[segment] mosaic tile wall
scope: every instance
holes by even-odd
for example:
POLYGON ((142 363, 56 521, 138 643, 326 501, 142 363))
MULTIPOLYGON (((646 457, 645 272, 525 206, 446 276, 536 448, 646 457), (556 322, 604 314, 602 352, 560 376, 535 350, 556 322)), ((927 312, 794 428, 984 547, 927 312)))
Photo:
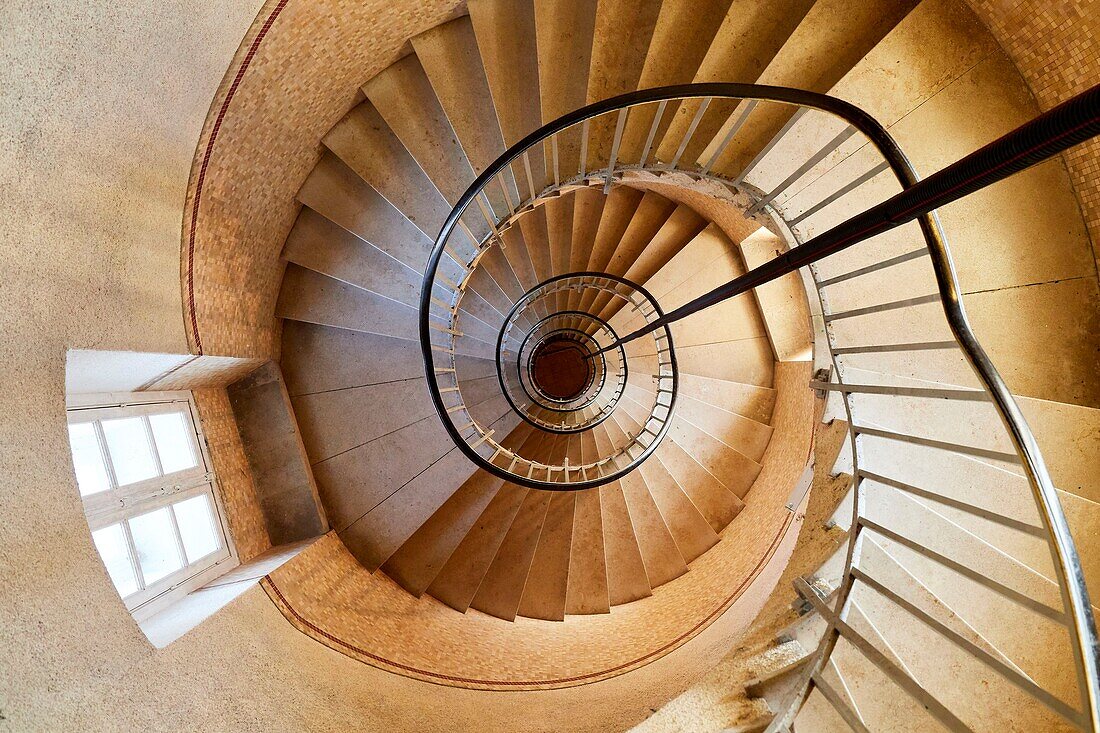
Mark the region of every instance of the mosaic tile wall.
MULTIPOLYGON (((278 340, 272 312, 282 274, 278 253, 298 211, 292 194, 315 162, 318 140, 355 101, 356 87, 400 56, 406 39, 461 12, 459 0, 401 3, 326 0, 308 3, 269 0, 242 44, 238 62, 230 68, 215 99, 198 147, 188 191, 183 231, 182 284, 192 352, 262 358, 277 357, 278 340), (305 58, 299 52, 307 37, 312 53, 305 58), (234 174, 249 170, 245 183, 234 174), (233 195, 247 189, 250 196, 233 195)), ((1100 0, 966 0, 1017 64, 1044 110, 1100 79, 1100 0)), ((1065 157, 1087 223, 1095 255, 1100 256, 1100 144, 1097 140, 1069 152, 1065 157)))
POLYGON ((213 464, 232 536, 236 545, 240 561, 244 562, 270 549, 271 544, 257 497, 251 470, 238 431, 226 390, 222 388, 205 388, 192 391, 213 464))
POLYGON ((400 57, 406 39, 449 19, 461 5, 460 0, 393 2, 386 0, 269 0, 245 39, 218 92, 197 147, 185 207, 181 275, 189 339, 192 352, 264 359, 276 356, 278 337, 273 310, 284 268, 278 254, 299 210, 293 195, 319 156, 319 139, 355 102, 358 86, 400 57), (194 299, 187 290, 193 276, 194 299), (198 309, 192 317, 188 303, 198 309))
MULTIPOLYGON (((1046 110, 1100 82, 1100 0, 966 0, 987 26, 1023 75, 1042 109, 1046 110)), ((1064 156, 1088 229, 1095 257, 1100 263, 1100 138, 1070 150, 1064 156)))

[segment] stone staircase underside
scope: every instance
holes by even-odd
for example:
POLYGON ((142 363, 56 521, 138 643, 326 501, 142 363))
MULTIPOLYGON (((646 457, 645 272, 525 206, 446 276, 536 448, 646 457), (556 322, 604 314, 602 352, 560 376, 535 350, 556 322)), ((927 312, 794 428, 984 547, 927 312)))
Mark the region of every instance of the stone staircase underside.
MULTIPOLYGON (((810 390, 780 389, 774 420, 776 431, 764 457, 764 467, 753 488, 752 499, 722 533, 722 541, 694 561, 690 571, 677 581, 655 589, 650 597, 618 607, 613 613, 567 617, 564 626, 520 618, 511 624, 475 611, 460 615, 429 597, 415 598, 382 573, 371 574, 357 562, 333 533, 266 579, 264 586, 292 623, 315 638, 365 662, 414 677, 482 689, 542 689, 571 686, 606 679, 643 666, 674 651, 716 624, 719 643, 706 655, 715 661, 725 652, 720 639, 745 628, 761 607, 792 549, 799 520, 782 508, 808 457, 813 405, 810 390)), ((809 374, 809 363, 778 365, 777 380, 804 383, 809 374)))

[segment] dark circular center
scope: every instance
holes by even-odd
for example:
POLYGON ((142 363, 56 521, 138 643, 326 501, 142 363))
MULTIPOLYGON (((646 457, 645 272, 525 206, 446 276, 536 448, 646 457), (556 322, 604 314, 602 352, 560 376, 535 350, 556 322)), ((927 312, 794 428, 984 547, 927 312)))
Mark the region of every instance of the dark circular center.
POLYGON ((592 376, 592 361, 585 358, 586 352, 583 347, 574 341, 563 337, 550 337, 536 348, 531 357, 531 376, 536 386, 547 396, 554 400, 567 401, 580 396, 588 385, 592 376))

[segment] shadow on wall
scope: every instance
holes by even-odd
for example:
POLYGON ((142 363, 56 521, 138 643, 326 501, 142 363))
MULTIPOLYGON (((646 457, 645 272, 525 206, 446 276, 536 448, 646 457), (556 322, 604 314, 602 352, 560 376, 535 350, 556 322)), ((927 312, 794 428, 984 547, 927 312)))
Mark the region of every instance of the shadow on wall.
POLYGON ((311 496, 312 477, 300 451, 296 472, 293 449, 300 445, 277 367, 254 360, 185 355, 73 350, 68 353, 66 376, 66 411, 73 468, 91 538, 120 599, 152 644, 162 648, 210 617, 328 530, 323 513, 311 496), (239 421, 249 426, 254 450, 245 452, 238 428, 239 421), (289 490, 286 476, 306 489, 289 490))

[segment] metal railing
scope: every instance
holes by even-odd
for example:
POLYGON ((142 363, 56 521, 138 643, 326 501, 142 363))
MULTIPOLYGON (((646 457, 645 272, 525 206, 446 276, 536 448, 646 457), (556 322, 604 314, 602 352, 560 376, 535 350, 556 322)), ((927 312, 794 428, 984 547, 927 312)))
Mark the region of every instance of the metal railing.
MULTIPOLYGON (((467 262, 468 275, 451 289, 450 302, 438 299, 441 282, 433 282, 431 301, 435 307, 427 324, 432 391, 445 426, 459 448, 485 470, 519 485, 548 490, 576 490, 598 486, 622 478, 654 452, 670 426, 678 384, 674 349, 669 329, 658 329, 650 334, 650 349, 657 362, 645 419, 618 444, 612 444, 606 452, 572 461, 567 455, 555 461, 526 451, 524 446, 505 446, 504 438, 478 420, 467 397, 455 356, 463 354, 462 301, 472 274, 489 243, 467 262)), ((615 340, 615 332, 599 317, 580 311, 554 311, 556 302, 596 295, 624 305, 650 322, 664 314, 648 291, 626 279, 603 273, 580 272, 553 277, 526 292, 503 317, 493 351, 500 390, 512 410, 529 424, 550 434, 567 435, 588 431, 610 417, 625 389, 630 369, 624 348, 601 353, 594 378, 577 399, 556 404, 541 395, 530 373, 533 348, 545 336, 574 331, 592 354, 615 340)), ((543 445, 533 446, 544 454, 543 445)), ((465 353, 476 353, 476 345, 465 353)))
POLYGON ((491 438, 474 425, 474 434, 464 434, 450 418, 453 413, 437 384, 439 354, 454 356, 463 284, 442 282, 437 274, 453 232, 483 230, 478 252, 464 267, 471 273, 485 248, 503 244, 502 233, 546 199, 577 187, 599 185, 605 189, 634 176, 662 177, 677 185, 700 186, 717 196, 741 200, 750 214, 769 218, 795 245, 767 263, 663 316, 657 304, 645 327, 592 351, 593 358, 608 353, 711 305, 807 266, 819 296, 836 381, 813 386, 841 394, 848 420, 853 464, 852 519, 844 567, 834 593, 826 600, 814 591, 810 599, 827 625, 796 699, 773 720, 770 731, 787 730, 815 690, 857 731, 867 727, 845 686, 829 679, 840 668, 834 655, 841 641, 949 730, 970 730, 957 713, 850 621, 859 597, 873 592, 895 612, 929 629, 1070 726, 1100 731, 1097 636, 1080 563, 1057 495, 1034 438, 1010 392, 968 325, 950 252, 933 209, 1044 159, 1100 132, 1099 93, 1094 89, 922 182, 888 133, 860 109, 837 99, 798 90, 738 84, 697 84, 638 91, 584 107, 540 128, 508 150, 468 188, 443 226, 425 273, 420 319, 422 345, 433 400, 455 443, 484 469, 531 487, 565 483, 577 488, 598 485, 636 467, 657 446, 673 409, 669 403, 664 426, 626 460, 587 467, 580 482, 552 480, 554 468, 521 462, 514 453, 494 445, 489 455, 475 450, 491 438), (1076 675, 1075 702, 1064 700, 1069 691, 1035 682, 1034 660, 1004 660, 894 589, 861 562, 866 543, 911 553, 929 568, 928 582, 943 573, 1008 602, 1014 628, 1032 630, 1038 618, 1065 630, 1076 675), (1048 580, 1060 596, 1059 607, 970 566, 958 547, 912 536, 878 515, 867 496, 868 487, 951 509, 1044 540, 1052 559, 1048 580), (1035 508, 1030 521, 951 496, 951 487, 919 486, 890 476, 876 461, 927 459, 927 451, 937 452, 944 466, 961 460, 1019 477, 1035 508), (851 381, 852 360, 862 355, 900 354, 912 360, 913 374, 924 376, 937 354, 957 352, 973 370, 973 388, 851 381), (834 310, 830 290, 918 260, 929 267, 935 292, 834 310), (926 435, 904 422, 883 425, 913 406, 905 401, 924 400, 940 405, 982 404, 1002 433, 966 436, 926 435), (921 242, 905 251, 825 275, 819 270, 825 259, 912 221, 921 242), (906 324, 890 323, 892 335, 868 339, 866 327, 843 333, 842 324, 917 312, 923 317, 938 304, 947 331, 936 338, 896 332, 906 324), (663 117, 684 100, 702 100, 673 157, 665 162, 651 155, 663 117), (681 159, 711 100, 718 98, 740 102, 718 135, 694 162, 681 159), (852 178, 808 203, 797 183, 817 180, 839 160, 862 161, 852 178), (619 156, 633 111, 645 108, 639 118, 651 121, 639 158, 624 163, 619 156), (484 192, 490 188, 521 190, 511 171, 524 170, 529 197, 498 214, 484 192), (749 150, 752 159, 729 154, 759 114, 764 119, 763 144, 749 150), (858 190, 861 201, 878 194, 884 181, 893 185, 878 204, 829 226, 858 190), (559 150, 579 137, 577 172, 561 170, 559 150), (823 131, 822 143, 807 154, 791 152, 806 141, 791 132, 823 131), (534 180, 530 156, 546 151, 547 181, 534 180), (590 144, 591 129, 614 129, 614 138, 590 144), (483 222, 466 222, 475 201, 483 222), (441 284, 450 295, 449 303, 434 297, 441 284), (545 481, 522 481, 540 471, 545 471, 545 481), (438 333, 449 334, 451 345, 439 345, 438 333), (606 116, 607 125, 589 124, 606 116))
POLYGON ((551 432, 578 432, 592 427, 608 417, 625 387, 628 371, 624 350, 618 349, 593 359, 587 358, 615 339, 614 331, 602 320, 581 311, 562 311, 543 319, 524 335, 516 349, 513 337, 504 336, 498 355, 497 371, 504 392, 512 408, 522 417, 536 426, 551 432), (547 393, 535 373, 534 365, 541 350, 549 344, 567 344, 581 354, 588 367, 585 382, 574 396, 563 399, 547 393))

